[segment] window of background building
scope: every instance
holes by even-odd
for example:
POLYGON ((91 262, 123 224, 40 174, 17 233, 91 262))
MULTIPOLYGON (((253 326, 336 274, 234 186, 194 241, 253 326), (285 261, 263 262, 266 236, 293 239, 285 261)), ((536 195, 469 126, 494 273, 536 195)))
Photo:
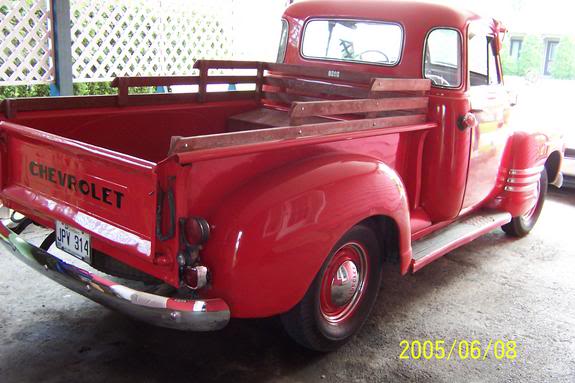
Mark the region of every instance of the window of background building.
POLYGON ((510 55, 514 60, 518 60, 520 56, 521 52, 522 42, 523 42, 521 38, 511 38, 510 43, 510 55))
POLYGON ((551 75, 552 65, 555 59, 557 45, 558 45, 559 41, 555 40, 546 40, 545 49, 545 58, 544 75, 551 75))

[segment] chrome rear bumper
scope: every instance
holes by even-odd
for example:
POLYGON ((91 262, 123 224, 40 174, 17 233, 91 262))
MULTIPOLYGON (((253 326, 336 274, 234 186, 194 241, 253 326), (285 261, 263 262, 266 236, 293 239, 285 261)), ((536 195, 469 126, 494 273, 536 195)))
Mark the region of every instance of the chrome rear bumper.
POLYGON ((0 242, 17 258, 32 268, 62 285, 100 304, 123 313, 134 318, 157 326, 188 331, 208 331, 221 329, 229 323, 230 311, 228 306, 222 299, 194 300, 185 300, 169 298, 132 289, 106 279, 75 266, 69 264, 57 257, 27 242, 0 222, 0 242))

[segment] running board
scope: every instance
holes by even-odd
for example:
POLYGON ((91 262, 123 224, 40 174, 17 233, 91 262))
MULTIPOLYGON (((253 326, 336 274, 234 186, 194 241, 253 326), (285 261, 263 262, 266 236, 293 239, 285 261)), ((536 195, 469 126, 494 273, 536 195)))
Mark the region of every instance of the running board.
POLYGON ((422 239, 413 242, 412 247, 413 254, 412 265, 412 273, 416 272, 428 264, 440 257, 464 244, 468 243, 482 235, 511 221, 511 214, 504 212, 482 212, 473 214, 453 223, 422 239))

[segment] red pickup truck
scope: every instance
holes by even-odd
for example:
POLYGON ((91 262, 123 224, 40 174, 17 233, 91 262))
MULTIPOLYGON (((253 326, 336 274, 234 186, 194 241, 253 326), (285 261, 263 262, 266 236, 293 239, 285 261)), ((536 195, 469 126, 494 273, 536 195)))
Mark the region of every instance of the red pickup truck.
POLYGON ((293 4, 285 11, 277 63, 218 61, 197 61, 197 76, 117 78, 118 95, 4 100, 0 116, 0 197, 4 205, 26 217, 0 226, 0 239, 14 256, 45 275, 92 300, 155 325, 184 330, 206 331, 223 328, 230 319, 280 316, 288 333, 302 345, 320 351, 339 347, 362 327, 379 293, 383 267, 395 268, 401 275, 417 271, 440 256, 500 226, 508 235, 524 236, 532 229, 542 209, 548 183, 559 183, 562 146, 544 133, 525 133, 507 126, 510 101, 504 89, 499 54, 503 30, 499 22, 445 6, 401 1, 352 0, 339 2, 314 0, 293 4), (39 247, 27 243, 19 235, 31 222, 54 230, 39 247), (130 94, 130 87, 194 85, 195 93, 130 94), (100 273, 145 282, 149 288, 136 290, 100 273), (65 262, 61 252, 49 251, 53 245, 85 262, 85 268, 65 262), (217 92, 216 84, 235 84, 235 90, 217 92))

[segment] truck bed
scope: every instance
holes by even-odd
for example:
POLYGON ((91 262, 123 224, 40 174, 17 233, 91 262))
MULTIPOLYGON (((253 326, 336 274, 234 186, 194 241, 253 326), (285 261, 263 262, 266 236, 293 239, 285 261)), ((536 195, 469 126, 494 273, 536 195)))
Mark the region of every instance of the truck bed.
POLYGON ((263 141, 301 137, 299 130, 315 135, 333 134, 344 132, 329 124, 321 125, 317 124, 341 121, 358 120, 374 117, 380 120, 350 124, 345 131, 423 123, 426 119, 427 98, 424 93, 429 89, 429 80, 407 79, 374 79, 371 74, 351 72, 336 72, 338 77, 321 68, 255 62, 199 61, 195 65, 200 70, 198 76, 118 78, 112 84, 118 88, 118 96, 86 96, 4 100, 0 106, 1 120, 117 152, 157 164, 173 153, 208 147, 235 145, 263 141), (176 85, 197 85, 197 93, 182 94, 174 93, 139 95, 129 93, 129 88, 140 86, 171 86, 176 85), (253 91, 208 92, 210 86, 223 83, 252 85, 253 91), (266 129, 314 124, 314 129, 298 129, 295 137, 289 130, 261 131, 266 129), (221 71, 250 72, 250 75, 220 75, 221 71))
MULTIPOLYGON (((3 140, 0 197, 5 205, 23 213, 42 225, 53 228, 57 220, 91 234, 94 253, 110 256, 126 264, 173 285, 178 286, 178 269, 174 259, 178 241, 176 218, 192 214, 209 218, 222 198, 251 177, 321 149, 314 149, 313 144, 332 143, 332 150, 344 150, 345 141, 373 136, 386 136, 366 143, 373 153, 398 145, 399 134, 416 132, 400 141, 402 146, 421 145, 427 130, 436 125, 427 121, 427 96, 430 80, 410 79, 379 79, 368 73, 326 71, 322 68, 253 62, 201 61, 196 63, 199 76, 118 78, 113 82, 118 88, 118 96, 65 97, 5 100, 0 107, 0 128, 3 140), (198 92, 185 94, 172 93, 143 95, 130 94, 129 87, 196 85, 198 92), (245 91, 209 92, 212 84, 251 84, 253 89, 245 91), (275 149, 278 156, 256 160, 251 156, 275 149), (291 150, 294 146, 307 146, 306 150, 291 150), (179 199, 176 204, 169 199, 175 194, 179 199), (189 163, 196 163, 193 168, 183 169, 189 163), (234 76, 223 72, 233 70, 234 76)), ((417 177, 421 170, 421 153, 406 163, 409 168, 398 169, 416 207, 418 202, 417 177)), ((381 159, 393 167, 398 153, 391 151, 392 157, 381 159)))

